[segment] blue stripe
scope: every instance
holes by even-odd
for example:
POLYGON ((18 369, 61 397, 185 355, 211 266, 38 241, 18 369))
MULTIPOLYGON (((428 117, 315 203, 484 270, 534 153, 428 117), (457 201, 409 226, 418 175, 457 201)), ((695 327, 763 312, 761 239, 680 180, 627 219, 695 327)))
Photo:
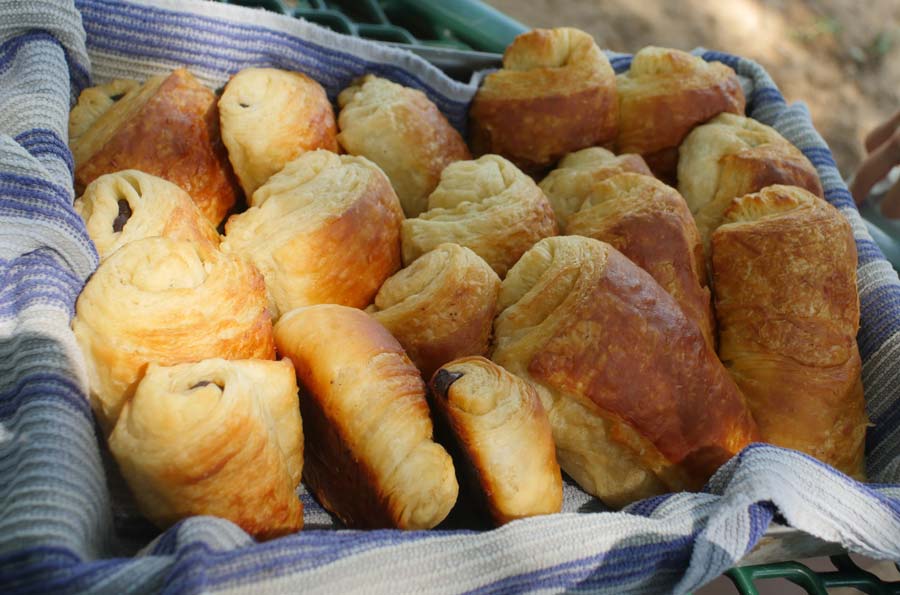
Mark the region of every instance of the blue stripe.
POLYGON ((83 13, 89 46, 130 55, 171 60, 231 74, 255 61, 244 58, 238 63, 232 50, 248 53, 261 65, 276 60, 277 65, 294 69, 301 65, 314 70, 320 83, 327 84, 331 99, 354 78, 366 72, 379 73, 403 84, 424 90, 458 128, 464 128, 468 103, 449 99, 419 78, 397 66, 373 62, 296 38, 289 35, 254 25, 233 23, 151 7, 134 7, 124 2, 110 2, 103 0, 79 0, 75 3, 83 13), (155 26, 173 26, 178 29, 165 31, 168 46, 161 47, 155 33, 147 34, 155 26), (208 35, 214 41, 203 48, 197 48, 198 36, 208 35), (322 62, 328 62, 328 68, 322 69, 322 62))
POLYGON ((74 173, 74 161, 71 152, 65 142, 52 130, 40 128, 36 128, 24 132, 16 136, 14 140, 22 146, 27 151, 35 157, 46 154, 52 155, 64 162, 70 173, 74 173))
POLYGON ((748 98, 748 103, 753 105, 755 110, 766 104, 786 104, 786 101, 778 89, 773 87, 758 87, 752 92, 750 98, 748 98))
POLYGON ((27 45, 33 43, 51 43, 56 46, 60 46, 58 40, 50 34, 44 31, 32 31, 12 38, 0 44, 0 75, 4 74, 9 70, 18 54, 19 51, 27 45))
POLYGON ((627 507, 622 511, 644 517, 651 517, 654 512, 664 503, 671 498, 674 494, 666 494, 662 495, 644 499, 627 507))
POLYGON ((17 380, 12 390, 0 393, 0 420, 4 421, 12 418, 25 403, 44 399, 65 405, 82 416, 91 423, 93 419, 88 401, 78 385, 69 378, 70 372, 62 371, 57 373, 44 371, 27 375, 17 380))

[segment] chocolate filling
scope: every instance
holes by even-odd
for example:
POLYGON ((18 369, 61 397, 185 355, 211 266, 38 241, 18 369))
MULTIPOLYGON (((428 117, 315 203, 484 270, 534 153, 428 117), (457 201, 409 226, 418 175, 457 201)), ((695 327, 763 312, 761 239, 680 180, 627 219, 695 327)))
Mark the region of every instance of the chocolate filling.
POLYGON ((202 380, 191 386, 189 390, 193 390, 199 388, 204 387, 211 384, 215 384, 217 386, 221 389, 224 389, 220 384, 215 382, 206 380, 202 380))
POLYGON ((115 102, 119 100, 123 97, 124 97, 125 93, 118 93, 120 94, 111 95, 110 98, 113 102, 115 102))
POLYGON ((451 385, 456 381, 464 376, 464 374, 460 372, 452 372, 441 368, 435 375, 431 383, 432 388, 436 395, 439 395, 443 398, 447 398, 447 394, 451 385))
POLYGON ((114 232, 121 232, 125 225, 132 215, 132 211, 128 202, 124 199, 118 199, 118 216, 114 219, 112 227, 114 232))

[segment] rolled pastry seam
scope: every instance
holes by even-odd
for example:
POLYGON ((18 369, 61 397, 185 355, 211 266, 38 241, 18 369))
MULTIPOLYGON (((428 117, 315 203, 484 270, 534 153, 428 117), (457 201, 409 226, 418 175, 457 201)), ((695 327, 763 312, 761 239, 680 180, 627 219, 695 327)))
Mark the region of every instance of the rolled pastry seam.
POLYGON ((130 399, 149 362, 169 365, 211 358, 238 359, 273 359, 275 354, 271 320, 268 313, 263 277, 249 263, 214 250, 203 251, 193 242, 160 237, 131 241, 112 254, 98 267, 78 298, 73 325, 74 334, 84 356, 88 374, 90 402, 102 428, 111 432, 123 404, 130 399))
POLYGON ((617 76, 617 86, 619 102, 619 134, 615 144, 619 153, 637 153, 642 155, 653 172, 664 181, 674 184, 678 160, 678 147, 694 127, 723 112, 729 112, 744 115, 745 97, 736 73, 729 67, 719 62, 708 62, 697 56, 678 50, 648 46, 635 54, 629 70, 617 76))
POLYGON ((534 181, 505 159, 496 155, 486 155, 474 161, 460 161, 447 166, 441 174, 441 181, 429 198, 428 209, 416 218, 403 220, 401 231, 403 261, 406 265, 443 243, 455 243, 469 248, 485 260, 501 278, 523 253, 539 240, 557 233, 556 221, 549 202, 534 181))
POLYGON ((362 308, 369 305, 383 282, 400 268, 400 225, 403 215, 398 199, 384 173, 368 159, 318 150, 305 153, 288 164, 254 193, 250 209, 229 219, 221 250, 247 258, 260 270, 266 281, 273 319, 296 307, 322 303, 333 303, 362 308))
POLYGON ((395 337, 425 378, 430 378, 434 371, 443 364, 459 357, 470 355, 486 355, 500 287, 500 279, 485 261, 469 249, 455 244, 442 244, 385 281, 375 298, 374 303, 367 311, 395 337))
POLYGON ((773 129, 753 119, 728 113, 723 113, 693 130, 679 147, 678 186, 695 218, 704 246, 708 249, 710 237, 722 220, 733 199, 759 191, 768 186, 777 184, 799 186, 823 198, 823 189, 815 168, 802 152, 773 129))
POLYGON ((289 361, 211 359, 168 367, 150 364, 131 401, 125 405, 108 444, 143 514, 163 529, 181 519, 196 515, 211 515, 230 520, 255 537, 265 539, 292 533, 303 527, 303 505, 294 492, 301 479, 303 460, 303 437, 294 370, 289 361))
POLYGON ((476 356, 457 359, 439 368, 429 383, 434 409, 447 424, 461 456, 455 460, 458 470, 462 466, 470 467, 476 483, 475 488, 495 524, 500 525, 519 518, 559 512, 562 504, 562 482, 550 425, 536 392, 529 384, 485 358, 476 356))
POLYGON ((493 153, 502 155, 530 174, 542 173, 566 154, 583 148, 611 143, 615 139, 618 128, 618 109, 615 74, 608 59, 589 34, 574 28, 537 29, 518 35, 504 53, 502 69, 486 76, 473 101, 470 110, 470 132, 473 150, 478 155, 493 153))
POLYGON ((459 133, 449 123, 437 107, 420 91, 405 87, 374 75, 366 75, 342 91, 338 97, 338 102, 341 107, 339 118, 340 132, 338 139, 342 147, 350 154, 364 156, 378 165, 390 179, 407 217, 415 217, 427 208, 428 197, 437 185, 444 168, 452 162, 471 159, 468 148, 459 133))
POLYGON ((714 351, 716 343, 715 323, 707 281, 707 272, 702 245, 693 219, 684 200, 676 190, 649 176, 638 174, 627 173, 615 175, 594 185, 579 210, 569 218, 569 234, 583 236, 607 242, 652 276, 677 302, 687 317, 698 325, 709 345, 714 351))
POLYGON ((458 487, 451 458, 432 438, 432 426, 421 377, 391 334, 363 311, 331 304, 299 308, 283 316, 274 328, 279 352, 293 361, 301 388, 300 401, 306 439, 305 482, 321 504, 350 528, 430 529, 442 521, 456 502, 458 487))
POLYGON ((759 436, 745 400, 695 323, 687 318, 672 297, 648 274, 606 243, 576 235, 543 239, 521 258, 501 283, 500 312, 495 322, 491 360, 534 385, 550 420, 560 466, 585 490, 616 507, 659 493, 699 488, 721 464, 759 436))
POLYGON ((161 178, 135 170, 125 170, 101 176, 88 185, 83 195, 75 201, 75 211, 84 219, 88 232, 96 247, 102 261, 123 245, 139 239, 158 236, 190 241, 206 251, 218 248, 220 238, 216 230, 200 211, 187 193, 177 186, 161 178))
POLYGON ((228 150, 229 159, 247 197, 251 197, 258 188, 288 163, 306 151, 321 149, 337 152, 338 148, 335 118, 330 101, 321 85, 302 73, 269 68, 247 68, 240 71, 229 80, 218 102, 222 139, 228 150))
POLYGON ((857 252, 850 223, 836 208, 800 187, 775 185, 733 200, 719 228, 712 234, 712 265, 719 329, 720 355, 750 405, 764 441, 805 452, 858 479, 864 478, 865 435, 868 422, 861 378, 861 360, 856 339, 859 326, 859 296, 857 288, 857 252))
POLYGON ((606 149, 599 147, 590 147, 567 155, 541 182, 539 186, 552 205, 561 233, 565 234, 569 218, 578 211, 595 184, 615 175, 630 172, 651 176, 653 175, 641 156, 636 154, 617 155, 606 149))
POLYGON ((75 164, 75 185, 78 192, 101 175, 127 169, 134 169, 169 180, 186 191, 213 225, 217 226, 236 202, 238 193, 233 173, 219 131, 219 121, 215 94, 184 69, 179 67, 170 74, 152 77, 142 84, 131 81, 118 81, 83 91, 70 115, 70 144, 75 164))

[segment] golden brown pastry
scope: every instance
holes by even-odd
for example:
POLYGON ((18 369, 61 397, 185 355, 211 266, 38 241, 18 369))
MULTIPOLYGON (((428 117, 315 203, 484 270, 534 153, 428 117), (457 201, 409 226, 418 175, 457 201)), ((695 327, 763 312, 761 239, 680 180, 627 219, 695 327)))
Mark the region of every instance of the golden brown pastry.
POLYGON ((500 525, 519 518, 559 512, 562 504, 562 482, 550 425, 537 393, 531 385, 483 357, 474 356, 458 359, 444 365, 435 373, 429 384, 434 409, 448 426, 460 454, 456 461, 457 469, 467 468, 479 499, 483 501, 494 524, 500 525))
POLYGON ((423 254, 444 243, 455 243, 469 248, 481 257, 502 277, 524 252, 540 239, 557 234, 557 226, 550 203, 534 182, 508 161, 496 155, 487 155, 473 161, 462 161, 451 164, 442 173, 440 183, 429 198, 428 209, 416 218, 404 220, 402 224, 402 251, 404 264, 408 265, 423 254))
POLYGON ((513 373, 534 384, 550 420, 560 466, 586 491, 617 507, 658 493, 699 488, 722 463, 758 436, 757 430, 744 399, 696 324, 688 320, 672 297, 645 272, 606 243, 576 235, 544 239, 525 254, 503 280, 491 359, 513 373))
POLYGON ((211 251, 218 247, 220 239, 216 229, 202 214, 187 193, 177 186, 161 178, 135 170, 126 170, 101 176, 89 184, 82 196, 75 201, 75 210, 84 219, 88 232, 98 251, 101 261, 125 244, 142 238, 161 236, 190 241, 211 251))
POLYGON ((73 330, 86 361, 91 404, 102 428, 111 431, 124 403, 130 398, 149 363, 168 365, 211 358, 238 359, 271 359, 275 356, 271 321, 266 308, 266 295, 262 277, 250 264, 215 250, 203 250, 190 241, 156 237, 136 240, 121 247, 102 263, 85 286, 77 302, 73 330))
POLYGON ((715 321, 711 307, 703 249, 692 217, 684 200, 676 190, 649 176, 638 174, 626 173, 613 176, 595 185, 579 210, 569 218, 568 232, 573 235, 579 235, 607 242, 647 272, 674 298, 687 317, 698 325, 709 346, 715 350, 715 321))
POLYGON ((442 244, 384 282, 368 312, 397 339, 411 360, 427 380, 443 364, 463 355, 486 355, 500 287, 500 279, 485 261, 469 249, 455 244, 442 244))
POLYGON ((651 176, 653 175, 641 156, 634 154, 617 155, 601 147, 591 147, 568 155, 558 164, 557 168, 548 174, 539 185, 553 207, 561 233, 565 233, 568 220, 573 213, 577 212, 595 184, 617 174, 630 172, 651 176))
POLYGON ((432 427, 422 378, 389 332, 363 311, 329 304, 296 309, 282 317, 274 329, 279 352, 293 361, 301 386, 300 403, 306 439, 304 480, 321 504, 351 528, 374 528, 427 529, 441 523, 456 502, 458 487, 452 462, 446 451, 432 440, 432 427))
POLYGON ((861 380, 861 362, 856 340, 860 314, 856 280, 857 253, 850 224, 837 209, 803 189, 776 185, 734 200, 724 215, 723 224, 712 234, 712 266, 719 328, 720 356, 748 400, 764 441, 803 451, 859 479, 863 476, 864 439, 867 423, 861 380))
POLYGON ((218 225, 235 202, 236 194, 232 172, 220 136, 215 94, 204 87, 185 69, 177 69, 167 76, 154 76, 141 85, 132 81, 118 81, 85 90, 71 113, 69 125, 70 147, 74 156, 76 190, 80 191, 99 176, 127 169, 135 169, 164 178, 186 191, 213 225, 218 225))
POLYGON ((476 154, 495 153, 505 156, 527 173, 540 173, 568 153, 587 147, 611 143, 616 137, 618 125, 618 108, 616 92, 616 77, 608 59, 589 34, 574 28, 538 29, 518 35, 503 55, 503 69, 486 76, 470 107, 470 133, 473 150, 476 154))
POLYGON ((617 76, 617 85, 619 101, 619 134, 616 142, 618 153, 640 153, 655 174, 665 181, 674 183, 678 159, 678 147, 692 128, 723 112, 744 114, 745 100, 737 75, 731 68, 719 62, 706 62, 701 58, 682 51, 655 47, 646 47, 635 54, 629 71, 617 76))
POLYGON ((388 180, 379 168, 364 158, 338 155, 327 151, 319 150, 305 153, 287 165, 254 193, 250 210, 228 219, 222 250, 249 258, 265 277, 274 319, 295 307, 320 303, 334 303, 363 308, 370 303, 384 280, 400 268, 400 225, 403 215, 399 202, 388 180))
POLYGON ((775 130, 750 118, 727 113, 723 113, 690 133, 679 148, 678 187, 695 217, 704 245, 708 246, 710 236, 722 221, 723 214, 734 198, 758 191, 769 185, 780 184, 803 187, 822 198, 823 190, 815 168, 801 152, 775 130))
POLYGON ((301 479, 303 464, 303 437, 294 370, 289 361, 211 359, 168 367, 150 364, 131 401, 125 405, 108 444, 143 514, 161 528, 192 515, 214 515, 230 520, 255 537, 265 539, 299 531, 303 525, 303 505, 294 492, 301 479))
POLYGON ((218 102, 222 139, 228 151, 228 156, 245 194, 249 197, 274 174, 303 152, 320 149, 338 152, 337 133, 333 109, 322 86, 302 73, 268 68, 245 68, 229 80, 218 102))
POLYGON ((337 138, 344 150, 351 154, 364 156, 378 165, 390 179, 407 217, 415 217, 426 209, 428 197, 437 185, 444 168, 452 162, 471 159, 468 148, 462 138, 433 103, 421 92, 372 75, 367 75, 342 91, 337 100, 341 108, 339 116, 340 133, 337 138))

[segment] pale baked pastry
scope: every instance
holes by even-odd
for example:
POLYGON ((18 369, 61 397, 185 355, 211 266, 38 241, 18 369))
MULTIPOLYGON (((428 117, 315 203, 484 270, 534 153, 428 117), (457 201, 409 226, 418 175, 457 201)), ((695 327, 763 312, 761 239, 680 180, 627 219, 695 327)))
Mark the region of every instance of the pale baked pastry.
POLYGON ((710 347, 715 348, 715 326, 703 249, 694 221, 684 200, 676 190, 649 176, 638 174, 626 173, 613 176, 595 185, 578 211, 569 218, 568 234, 588 237, 607 242, 651 275, 677 302, 687 317, 698 325, 710 347))
POLYGON ((679 145, 694 127, 723 112, 744 114, 745 100, 741 86, 736 74, 730 67, 718 62, 706 62, 701 58, 682 51, 650 46, 635 53, 629 70, 617 76, 617 86, 619 101, 619 132, 616 144, 618 152, 641 154, 655 174, 665 181, 673 183, 677 168, 679 145))
POLYGON ((424 93, 372 75, 366 75, 342 91, 337 99, 340 106, 338 140, 345 151, 351 154, 364 156, 378 165, 390 179, 407 217, 415 217, 427 208, 427 198, 437 185, 444 167, 455 161, 472 159, 468 148, 460 135, 424 93))
POLYGON ((557 226, 550 203, 534 182, 506 159, 495 155, 487 155, 473 161, 462 161, 451 164, 442 173, 440 183, 429 198, 428 209, 416 218, 404 220, 402 224, 402 244, 403 262, 407 265, 423 254, 444 243, 454 243, 470 248, 481 257, 502 277, 524 252, 540 239, 557 234, 557 226))
POLYGON ((533 247, 513 267, 502 284, 491 359, 535 386, 550 420, 560 465, 583 489, 615 507, 663 492, 699 489, 720 465, 758 437, 756 426, 740 392, 695 323, 689 320, 671 297, 651 276, 606 243, 573 235, 544 239, 533 247))
POLYGON ((432 440, 432 425, 425 396, 424 382, 397 342, 385 328, 361 310, 335 305, 319 305, 296 309, 282 317, 274 328, 279 352, 293 361, 302 389, 300 399, 306 442, 304 481, 322 505, 351 528, 428 529, 443 521, 457 500, 458 489, 452 460, 443 448, 432 440))
POLYGON ((467 480, 495 524, 500 525, 516 519, 559 512, 562 504, 562 482, 550 425, 535 389, 526 382, 485 358, 476 356, 458 359, 443 365, 434 375, 429 384, 433 409, 449 429, 453 445, 458 452, 455 462, 463 481, 467 480))
POLYGON ((539 186, 550 202, 555 214, 561 233, 565 233, 569 217, 579 210, 595 184, 615 175, 628 172, 649 175, 653 175, 641 156, 636 154, 617 155, 606 149, 599 147, 592 147, 569 154, 559 162, 557 168, 552 171, 540 182, 539 186))
POLYGON ((678 187, 695 217, 702 240, 708 246, 710 236, 721 222, 725 210, 730 206, 732 199, 752 193, 774 184, 800 186, 819 196, 823 197, 823 189, 815 169, 802 152, 773 129, 753 119, 728 113, 723 113, 692 131, 679 148, 678 187))
POLYGON ((107 432, 111 431, 124 403, 129 400, 149 363, 168 365, 211 358, 238 359, 271 359, 275 356, 271 321, 267 309, 265 289, 262 277, 250 264, 215 250, 203 250, 190 241, 157 237, 136 240, 121 247, 102 263, 87 283, 77 301, 73 327, 74 334, 85 358, 92 406, 102 428, 107 432))
POLYGON ((228 519, 255 537, 265 539, 299 531, 303 525, 303 506, 294 491, 300 482, 303 465, 303 437, 294 370, 289 361, 211 359, 167 367, 150 363, 131 401, 126 404, 109 439, 109 447, 143 514, 162 529, 192 515, 212 515, 228 519))
POLYGON ((857 254, 850 224, 838 210, 809 192, 796 187, 775 185, 734 200, 712 238, 712 265, 719 330, 720 355, 750 404, 763 441, 803 451, 858 479, 864 476, 864 443, 867 420, 862 385, 860 356, 856 341, 860 314, 856 280, 857 254))
POLYGON ((219 133, 219 125, 215 93, 202 86, 186 69, 178 69, 169 74, 152 77, 142 84, 131 81, 117 81, 84 90, 70 115, 69 142, 74 158, 76 191, 81 192, 88 184, 101 175, 127 169, 136 169, 171 181, 186 191, 213 225, 218 225, 235 203, 237 194, 232 172, 219 133))
POLYGON ((248 197, 286 164, 304 152, 319 149, 338 152, 337 133, 333 109, 323 87, 304 74, 271 68, 247 68, 240 71, 229 80, 218 102, 222 139, 228 151, 228 156, 243 190, 248 197))
POLYGON ((453 244, 442 244, 385 281, 368 311, 396 338, 427 380, 440 365, 462 356, 486 355, 500 287, 500 279, 485 261, 469 249, 453 244))
POLYGON ((568 153, 587 147, 612 143, 616 137, 618 126, 618 110, 615 75, 608 59, 589 34, 574 28, 538 29, 518 35, 504 53, 502 69, 486 76, 470 107, 470 136, 475 154, 496 153, 504 156, 528 173, 540 173, 568 153))
POLYGON ((387 178, 379 168, 365 158, 349 156, 319 150, 305 153, 287 165, 254 193, 250 210, 228 219, 222 250, 248 258, 265 276, 274 318, 296 307, 320 303, 335 303, 362 308, 370 303, 383 282, 400 268, 400 225, 403 215, 399 202, 387 178))
POLYGON ((85 222, 87 230, 98 251, 101 261, 127 243, 143 238, 161 236, 190 241, 207 250, 213 250, 218 247, 220 239, 216 229, 202 214, 187 193, 177 186, 161 178, 135 170, 126 170, 101 176, 89 184, 82 196, 75 201, 74 208, 85 222))

